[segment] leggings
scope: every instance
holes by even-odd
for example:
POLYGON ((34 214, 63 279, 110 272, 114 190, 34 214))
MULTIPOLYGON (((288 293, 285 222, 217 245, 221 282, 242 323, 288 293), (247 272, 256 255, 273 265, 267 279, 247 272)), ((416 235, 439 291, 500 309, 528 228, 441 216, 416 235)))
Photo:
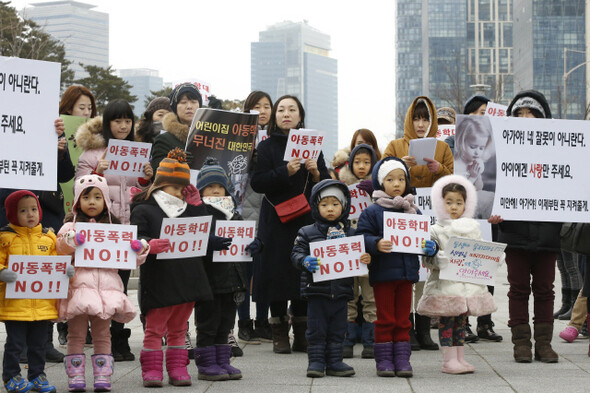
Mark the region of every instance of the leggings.
POLYGON ((463 314, 455 317, 439 317, 439 339, 441 347, 463 346, 464 345, 467 314, 463 314))
POLYGON ((569 289, 579 291, 583 285, 583 278, 580 272, 579 266, 580 254, 569 252, 570 251, 561 250, 561 255, 558 254, 557 262, 557 266, 560 272, 563 289, 569 289))
MULTIPOLYGON (((307 316, 307 302, 304 300, 298 299, 296 300, 291 300, 291 311, 293 316, 298 317, 303 316, 307 316)), ((282 317, 287 315, 287 301, 279 301, 277 302, 271 302, 270 307, 271 317, 282 317)))

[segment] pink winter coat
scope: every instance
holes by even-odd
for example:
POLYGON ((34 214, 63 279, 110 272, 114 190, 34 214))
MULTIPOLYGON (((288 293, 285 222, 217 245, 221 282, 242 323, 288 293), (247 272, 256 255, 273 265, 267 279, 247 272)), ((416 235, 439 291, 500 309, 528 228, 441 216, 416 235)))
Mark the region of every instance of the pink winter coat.
MULTIPOLYGON (((70 281, 67 299, 58 299, 57 306, 59 320, 68 320, 78 315, 98 316, 102 319, 111 319, 123 323, 131 322, 137 313, 136 308, 124 293, 124 287, 117 269, 105 269, 81 267, 76 267, 74 276, 70 281)), ((64 235, 75 228, 75 222, 68 222, 63 225, 58 234, 57 245, 57 252, 61 255, 71 255, 75 253, 75 249, 66 242, 64 235)), ((147 257, 147 249, 137 255, 137 266, 141 265, 147 257)))
MULTIPOLYGON (((102 134, 102 117, 96 117, 80 126, 75 137, 77 144, 84 152, 79 156, 75 179, 85 175, 93 174, 107 146, 107 144, 102 134)), ((106 175, 104 176, 109 186, 109 196, 111 200, 111 213, 119 219, 122 224, 129 224, 130 220, 130 187, 141 187, 138 178, 115 175, 106 175)))

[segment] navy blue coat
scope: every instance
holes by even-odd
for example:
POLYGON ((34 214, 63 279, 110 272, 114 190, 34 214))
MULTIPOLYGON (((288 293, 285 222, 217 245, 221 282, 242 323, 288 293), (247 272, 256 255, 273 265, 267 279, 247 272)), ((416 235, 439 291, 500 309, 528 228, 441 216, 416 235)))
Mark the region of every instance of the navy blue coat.
MULTIPOLYGON (((299 171, 292 176, 288 176, 287 162, 283 160, 288 136, 276 131, 270 137, 259 144, 257 149, 258 159, 251 181, 251 186, 254 191, 265 195, 260 211, 258 234, 264 245, 259 259, 255 259, 253 269, 253 291, 254 299, 272 302, 285 301, 300 298, 299 283, 300 272, 291 265, 290 255, 297 233, 300 228, 313 222, 310 214, 304 215, 288 223, 283 224, 280 220, 269 200, 275 205, 301 194, 305 190, 305 195, 309 199, 314 182, 303 165, 299 171)), ((321 180, 330 178, 323 156, 321 153, 317 162, 321 180)))
POLYGON ((291 255, 291 259, 294 266, 301 271, 300 291, 303 298, 318 297, 323 297, 336 300, 349 300, 353 299, 353 277, 347 278, 317 282, 313 282, 313 275, 303 267, 303 262, 306 256, 310 256, 310 243, 326 240, 328 228, 342 223, 347 236, 354 236, 354 230, 350 228, 348 218, 350 206, 350 194, 346 185, 336 180, 324 180, 313 187, 310 204, 315 223, 304 227, 299 230, 291 255), (337 186, 342 190, 347 199, 347 204, 338 220, 331 223, 320 216, 318 208, 318 201, 319 192, 329 186, 337 186))
MULTIPOLYGON (((363 211, 359 219, 356 234, 364 236, 366 250, 372 257, 369 267, 369 278, 371 285, 378 282, 388 282, 402 280, 406 280, 416 282, 419 280, 419 260, 418 255, 397 252, 385 253, 378 251, 377 246, 377 242, 383 238, 383 215, 385 211, 403 213, 403 210, 389 209, 382 207, 377 204, 373 204, 363 211)), ((399 161, 405 166, 402 160, 395 157, 386 157, 377 164, 373 170, 373 185, 376 190, 383 190, 378 181, 377 176, 380 167, 383 162, 393 159, 399 161)), ((409 189, 410 183, 409 176, 407 176, 406 188, 409 189)))

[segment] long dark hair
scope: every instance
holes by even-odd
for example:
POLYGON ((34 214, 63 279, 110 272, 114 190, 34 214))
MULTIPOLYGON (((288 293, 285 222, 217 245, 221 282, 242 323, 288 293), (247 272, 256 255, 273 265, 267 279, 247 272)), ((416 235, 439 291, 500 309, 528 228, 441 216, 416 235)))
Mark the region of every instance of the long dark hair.
POLYGON ((282 100, 287 99, 293 99, 297 104, 299 111, 300 118, 300 122, 293 128, 299 129, 300 128, 305 128, 304 119, 305 121, 305 111, 302 104, 296 96, 290 95, 284 95, 278 99, 273 106, 270 118, 268 125, 268 134, 271 135, 279 130, 276 123, 276 117, 277 109, 282 100))
POLYGON ((374 134, 371 130, 364 128, 356 130, 351 140, 350 149, 352 153, 352 151, 356 145, 356 140, 358 137, 360 135, 364 141, 372 147, 377 157, 377 161, 381 159, 381 153, 378 147, 378 143, 374 134))
POLYGON ((244 105, 243 112, 248 113, 250 112, 262 98, 267 98, 269 101, 272 108, 272 104, 273 106, 272 100, 269 94, 265 92, 261 91, 252 91, 248 96, 245 101, 244 105))
POLYGON ((125 140, 133 141, 134 139, 135 119, 133 110, 128 102, 122 99, 117 99, 108 103, 104 110, 102 122, 102 126, 103 136, 107 145, 109 141, 113 136, 110 127, 110 122, 117 119, 131 119, 132 122, 130 131, 125 140))

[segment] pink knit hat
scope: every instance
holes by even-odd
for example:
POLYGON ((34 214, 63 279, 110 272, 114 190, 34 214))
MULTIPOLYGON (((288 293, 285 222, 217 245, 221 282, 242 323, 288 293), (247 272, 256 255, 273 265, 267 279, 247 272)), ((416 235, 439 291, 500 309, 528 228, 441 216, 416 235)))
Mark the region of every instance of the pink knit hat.
POLYGON ((80 197, 85 189, 93 187, 97 188, 102 192, 107 210, 109 211, 109 220, 110 218, 111 204, 111 200, 109 194, 109 188, 105 178, 97 175, 85 175, 75 180, 74 187, 74 199, 73 206, 72 210, 74 214, 74 221, 77 214, 79 206, 78 202, 80 197))

